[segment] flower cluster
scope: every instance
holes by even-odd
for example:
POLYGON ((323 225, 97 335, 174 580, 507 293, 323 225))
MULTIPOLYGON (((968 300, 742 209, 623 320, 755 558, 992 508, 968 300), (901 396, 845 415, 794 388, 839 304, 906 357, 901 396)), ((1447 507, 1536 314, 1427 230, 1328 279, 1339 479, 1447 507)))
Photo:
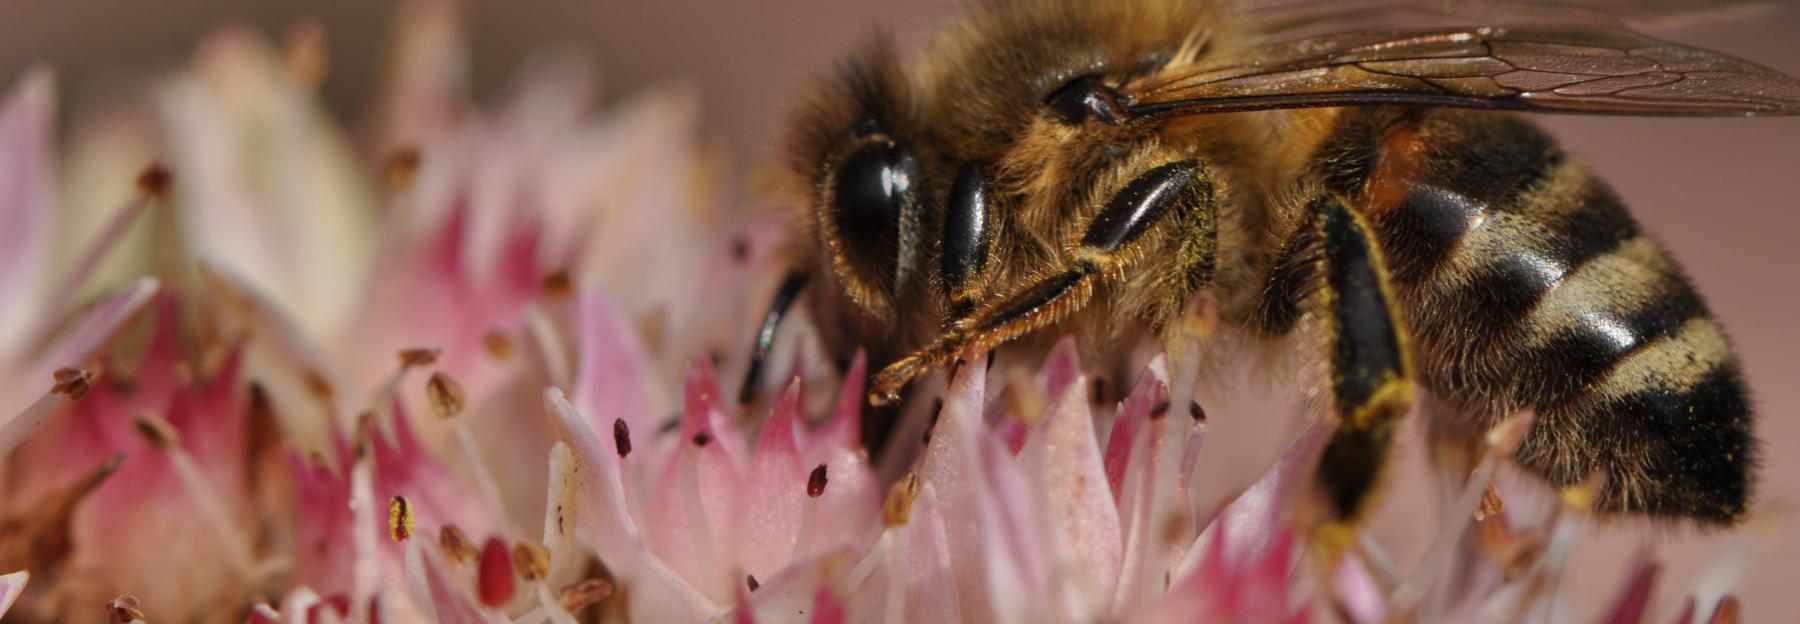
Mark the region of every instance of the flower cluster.
MULTIPOLYGON (((326 57, 316 28, 298 27, 281 47, 239 30, 209 37, 188 67, 150 81, 138 95, 83 121, 57 158, 55 82, 46 70, 31 71, 0 103, 0 533, 0 596, 0 613, 26 621, 472 622, 681 621, 1516 621, 1565 615, 1552 599, 1587 489, 1546 497, 1495 479, 1531 418, 1519 415, 1492 433, 1482 461, 1437 519, 1432 550, 1404 572, 1370 539, 1320 540, 1309 477, 1327 425, 1312 425, 1258 482, 1217 508, 1194 496, 1209 423, 1192 396, 1192 371, 1155 358, 1116 406, 1092 395, 1070 339, 1030 374, 990 366, 977 352, 910 401, 880 467, 862 445, 864 360, 840 374, 801 364, 764 410, 723 401, 711 353, 736 354, 779 248, 780 221, 726 210, 726 193, 694 138, 694 104, 681 92, 656 92, 594 115, 588 66, 564 55, 534 61, 496 104, 476 108, 465 95, 463 49, 456 7, 423 0, 402 6, 392 75, 368 136, 348 140, 315 99, 326 57)), ((1645 561, 1604 611, 1607 621, 1637 622, 1648 613, 1656 566, 1645 561)), ((1677 622, 1735 621, 1735 600, 1688 601, 1677 622)), ((793 335, 784 356, 805 350, 806 336, 793 335)))

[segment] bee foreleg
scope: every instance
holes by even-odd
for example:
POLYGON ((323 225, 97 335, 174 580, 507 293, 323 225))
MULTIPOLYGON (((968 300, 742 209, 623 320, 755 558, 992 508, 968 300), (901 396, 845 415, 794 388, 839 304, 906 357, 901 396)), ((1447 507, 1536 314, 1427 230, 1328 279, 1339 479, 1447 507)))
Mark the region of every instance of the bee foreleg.
POLYGON ((808 280, 809 275, 802 271, 791 271, 784 278, 768 309, 756 335, 747 369, 738 393, 739 404, 749 404, 754 398, 767 359, 773 348, 775 336, 789 309, 808 280))
POLYGON ((1316 476, 1333 514, 1343 527, 1352 525, 1366 513, 1368 502, 1386 467, 1395 430, 1411 403, 1411 385, 1405 333, 1394 306, 1381 253, 1369 225, 1338 196, 1327 192, 1310 202, 1309 219, 1318 243, 1315 267, 1322 279, 1318 298, 1309 303, 1319 309, 1327 336, 1331 399, 1338 427, 1322 452, 1316 476))
POLYGON ((930 345, 888 366, 875 377, 869 399, 877 405, 897 399, 899 390, 923 372, 950 360, 971 349, 984 351, 1052 324, 1083 308, 1092 298, 1096 282, 1122 274, 1133 256, 1130 247, 1144 238, 1146 232, 1171 215, 1203 205, 1212 188, 1203 166, 1192 160, 1168 163, 1149 169, 1118 190, 1089 225, 1081 239, 1069 249, 1065 265, 1031 280, 1009 293, 976 308, 974 313, 957 320, 930 345))

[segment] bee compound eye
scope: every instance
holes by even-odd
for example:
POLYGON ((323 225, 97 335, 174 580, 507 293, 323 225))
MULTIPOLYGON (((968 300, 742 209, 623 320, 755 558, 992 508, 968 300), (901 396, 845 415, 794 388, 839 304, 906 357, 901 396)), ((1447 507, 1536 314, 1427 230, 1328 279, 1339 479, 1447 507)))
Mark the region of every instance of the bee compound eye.
POLYGON ((921 167, 917 157, 904 145, 888 139, 870 139, 855 148, 839 163, 832 183, 831 216, 842 245, 857 263, 866 269, 867 278, 877 279, 891 274, 896 283, 905 278, 908 265, 906 256, 910 250, 915 228, 909 226, 916 218, 916 197, 923 187, 921 167))

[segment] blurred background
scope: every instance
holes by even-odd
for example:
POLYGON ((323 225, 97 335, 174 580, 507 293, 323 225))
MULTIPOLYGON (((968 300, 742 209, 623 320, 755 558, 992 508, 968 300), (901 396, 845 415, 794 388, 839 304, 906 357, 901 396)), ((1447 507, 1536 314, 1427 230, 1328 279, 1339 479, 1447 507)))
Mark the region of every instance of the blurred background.
MULTIPOLYGON (((1800 607, 1789 580, 1800 571, 1800 541, 1793 530, 1800 495, 1800 359, 1800 159, 1800 119, 1677 120, 1563 117, 1542 119, 1569 149, 1608 179, 1689 272, 1736 342, 1760 410, 1764 446, 1760 510, 1764 519, 1747 537, 1732 538, 1667 528, 1622 531, 1612 527, 1591 528, 1577 547, 1567 583, 1585 605, 1605 604, 1633 554, 1650 545, 1668 562, 1661 583, 1664 610, 1718 551, 1746 545, 1756 555, 1738 583, 1751 622, 1790 618, 1800 607)), ((603 98, 615 99, 654 85, 695 89, 701 98, 706 135, 743 171, 752 170, 767 153, 787 97, 807 77, 830 66, 837 54, 882 28, 914 46, 936 25, 959 10, 956 1, 882 2, 871 0, 761 0, 757 2, 554 0, 534 4, 475 1, 466 6, 473 44, 470 72, 478 94, 493 93, 524 58, 548 45, 571 45, 598 59, 603 98)), ((119 78, 183 64, 198 38, 222 24, 246 23, 276 38, 304 20, 316 20, 328 35, 330 70, 322 91, 330 107, 355 127, 380 82, 393 18, 390 3, 335 0, 307 3, 229 3, 198 0, 110 3, 15 0, 0 4, 0 84, 10 85, 33 63, 58 69, 67 112, 116 90, 119 78)), ((1646 28, 1656 34, 1800 74, 1800 8, 1786 3, 1757 11, 1734 10, 1713 20, 1646 28)), ((1285 441, 1253 417, 1213 408, 1220 434, 1266 441, 1255 450, 1212 463, 1239 487, 1260 472, 1285 441)), ((1430 503, 1422 481, 1401 479, 1383 518, 1421 513, 1430 503)), ((1419 546, 1398 546, 1402 562, 1417 556, 1419 546)))

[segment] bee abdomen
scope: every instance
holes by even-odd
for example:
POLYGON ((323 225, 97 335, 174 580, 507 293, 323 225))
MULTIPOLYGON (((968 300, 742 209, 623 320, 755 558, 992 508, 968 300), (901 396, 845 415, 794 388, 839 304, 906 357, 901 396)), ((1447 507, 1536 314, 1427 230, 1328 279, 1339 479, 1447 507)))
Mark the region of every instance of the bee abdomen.
POLYGON ((1416 345, 1420 373, 1433 390, 1486 420, 1524 408, 1538 413, 1538 425, 1516 459, 1557 485, 1571 485, 1603 471, 1609 480, 1600 503, 1603 509, 1727 522, 1744 514, 1753 460, 1749 410, 1738 368, 1724 337, 1690 283, 1602 183, 1562 154, 1540 130, 1515 117, 1437 110, 1400 112, 1375 110, 1355 114, 1328 151, 1327 183, 1359 194, 1373 219, 1416 345))

